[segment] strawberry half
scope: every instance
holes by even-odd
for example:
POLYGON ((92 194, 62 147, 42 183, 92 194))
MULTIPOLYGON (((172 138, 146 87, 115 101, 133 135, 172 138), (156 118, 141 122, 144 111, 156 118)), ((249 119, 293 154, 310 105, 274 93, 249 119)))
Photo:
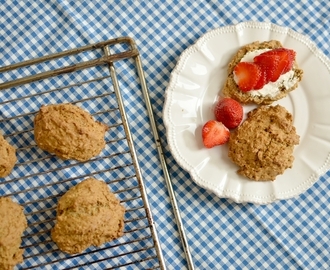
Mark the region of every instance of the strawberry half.
POLYGON ((216 120, 223 123, 228 129, 233 129, 237 127, 241 122, 243 117, 243 108, 241 104, 235 100, 230 98, 223 98, 218 101, 214 109, 214 112, 216 120))
POLYGON ((234 73, 236 77, 238 86, 241 90, 245 92, 248 91, 253 90, 255 86, 258 82, 260 78, 261 74, 261 68, 257 64, 249 62, 241 62, 236 65, 234 69, 234 73))
POLYGON ((203 143, 206 148, 211 148, 215 146, 224 144, 229 140, 230 132, 222 123, 214 120, 209 120, 211 121, 206 122, 203 127, 202 130, 202 135, 203 143))

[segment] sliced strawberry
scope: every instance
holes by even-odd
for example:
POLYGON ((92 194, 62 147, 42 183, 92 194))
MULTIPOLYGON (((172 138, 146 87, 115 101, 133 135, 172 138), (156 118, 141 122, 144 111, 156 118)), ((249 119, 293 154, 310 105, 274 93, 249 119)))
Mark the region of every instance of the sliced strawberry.
POLYGON ((230 132, 222 123, 214 120, 211 120, 206 123, 205 124, 202 129, 202 135, 203 143, 206 148, 211 148, 215 146, 224 144, 229 140, 230 132))
POLYGON ((261 71, 261 75, 259 80, 255 86, 254 85, 254 90, 258 90, 262 89, 264 85, 268 83, 266 72, 266 71, 262 69, 261 71))
POLYGON ((291 60, 294 61, 296 56, 296 52, 295 51, 291 49, 287 49, 287 51, 291 60))
POLYGON ((282 74, 286 73, 285 69, 286 70, 290 64, 289 62, 290 58, 287 50, 287 49, 281 48, 273 50, 273 53, 279 56, 280 58, 280 60, 277 68, 274 73, 274 77, 272 81, 276 81, 282 74))
POLYGON ((271 54, 267 54, 267 52, 257 56, 254 58, 254 62, 261 67, 261 71, 262 69, 265 73, 265 78, 267 84, 270 81, 274 81, 275 77, 276 79, 276 75, 275 73, 277 72, 280 59, 280 57, 276 55, 271 54))
POLYGON ((243 108, 241 104, 235 100, 230 98, 223 98, 218 101, 214 109, 214 112, 216 120, 223 123, 228 129, 233 129, 237 127, 241 122, 243 117, 243 108))
POLYGON ((263 68, 261 69, 265 69, 266 71, 267 80, 273 82, 277 81, 280 76, 285 73, 291 70, 295 57, 295 51, 289 49, 283 48, 277 48, 263 53, 259 55, 254 58, 254 62, 258 64, 263 68))
POLYGON ((295 62, 296 53, 295 51, 290 49, 286 49, 287 51, 288 57, 288 61, 287 65, 284 69, 282 74, 283 74, 291 70, 293 66, 294 60, 295 62))
POLYGON ((253 90, 255 86, 259 80, 261 75, 261 70, 259 66, 253 63, 249 62, 241 62, 236 65, 234 69, 234 73, 236 77, 238 86, 239 86, 240 90, 244 91, 244 92, 248 91, 253 90))
POLYGON ((236 77, 236 81, 241 91, 245 92, 252 90, 258 90, 263 88, 263 86, 269 82, 274 82, 278 80, 281 75, 291 70, 294 62, 296 54, 294 50, 283 48, 276 48, 263 53, 253 58, 253 62, 239 62, 234 69, 234 74, 236 77))

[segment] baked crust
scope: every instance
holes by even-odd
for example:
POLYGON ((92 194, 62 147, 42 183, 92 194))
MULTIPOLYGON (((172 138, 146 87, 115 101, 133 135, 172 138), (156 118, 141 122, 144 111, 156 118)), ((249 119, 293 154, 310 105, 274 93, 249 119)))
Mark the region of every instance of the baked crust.
POLYGON ((236 54, 233 57, 228 66, 227 73, 227 79, 222 89, 222 95, 225 97, 229 97, 234 99, 240 102, 245 104, 249 103, 264 104, 262 105, 270 104, 275 101, 283 98, 290 92, 297 88, 299 81, 301 81, 304 72, 300 69, 295 61, 293 69, 294 71, 294 77, 298 78, 297 83, 287 90, 284 86, 280 87, 280 93, 274 97, 267 96, 265 97, 257 96, 253 96, 248 92, 244 92, 240 90, 234 79, 233 71, 235 67, 241 60, 247 52, 262 49, 273 49, 283 47, 281 43, 275 40, 260 42, 258 41, 248 44, 240 48, 236 54))
POLYGON ((104 243, 115 239, 123 235, 125 208, 120 203, 113 193, 111 193, 106 183, 102 181, 92 178, 88 178, 72 188, 61 197, 58 203, 57 209, 56 224, 51 233, 51 237, 61 250, 70 254, 75 254, 81 252, 90 246, 99 246, 104 243))
POLYGON ((291 168, 294 160, 293 152, 294 148, 299 142, 299 137, 296 133, 296 129, 293 125, 293 119, 291 114, 283 107, 279 105, 273 106, 269 106, 263 105, 249 112, 247 118, 231 135, 229 141, 229 150, 228 155, 231 160, 240 167, 238 173, 250 179, 260 181, 275 180, 276 176, 282 174, 287 168, 291 168))
POLYGON ((13 269, 16 264, 23 262, 23 254, 24 250, 20 248, 21 242, 21 238, 23 231, 27 228, 27 223, 26 218, 23 211, 23 207, 18 204, 14 202, 8 197, 0 197, 0 262, 0 269, 5 270, 9 270, 13 269))
POLYGON ((105 141, 104 139, 105 133, 108 128, 107 126, 94 120, 90 114, 77 106, 68 103, 66 104, 59 104, 43 106, 40 109, 34 120, 34 134, 37 145, 42 149, 51 153, 53 153, 61 159, 74 159, 80 161, 85 161, 99 154, 105 146, 105 141))
POLYGON ((1 134, 0 135, 0 177, 4 177, 8 176, 11 172, 17 160, 16 155, 16 149, 7 142, 1 134))

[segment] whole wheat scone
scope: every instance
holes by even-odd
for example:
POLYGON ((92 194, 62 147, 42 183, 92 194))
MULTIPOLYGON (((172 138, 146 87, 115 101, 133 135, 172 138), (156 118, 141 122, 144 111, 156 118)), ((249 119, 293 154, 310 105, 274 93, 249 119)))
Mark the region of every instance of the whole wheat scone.
POLYGON ((51 233, 51 237, 61 250, 70 254, 75 254, 81 252, 90 246, 99 246, 104 243, 115 239, 123 235, 125 209, 120 203, 113 193, 111 193, 106 183, 102 181, 92 178, 88 178, 77 185, 73 187, 60 198, 57 208, 56 224, 51 233))
POLYGON ((259 181, 275 180, 276 176, 282 174, 287 168, 291 168, 294 160, 293 151, 295 145, 299 144, 299 135, 296 134, 296 130, 293 124, 293 119, 291 114, 283 107, 279 105, 273 106, 269 106, 263 105, 249 112, 247 118, 231 135, 229 141, 229 151, 228 155, 230 159, 240 167, 238 173, 251 179, 259 181))
POLYGON ((51 153, 53 153, 61 159, 74 159, 80 161, 85 161, 99 154, 105 146, 104 136, 108 126, 94 120, 92 116, 86 111, 74 105, 67 103, 69 104, 61 104, 42 106, 39 111, 34 120, 34 134, 37 145, 42 149, 51 153))
POLYGON ((27 223, 26 218, 23 212, 23 208, 18 204, 14 202, 8 197, 0 197, 0 270, 9 270, 13 269, 16 264, 23 262, 23 254, 24 250, 20 248, 21 242, 21 238, 23 231, 27 228, 27 223))
POLYGON ((17 160, 16 155, 16 149, 7 142, 4 138, 0 132, 0 177, 4 177, 8 176, 11 172, 17 160))
POLYGON ((275 40, 261 42, 257 41, 246 45, 240 48, 236 54, 233 57, 228 66, 227 73, 227 78, 221 92, 224 97, 230 97, 240 102, 245 104, 249 103, 264 104, 262 105, 270 104, 275 101, 285 97, 287 94, 297 88, 299 81, 301 81, 303 75, 303 71, 298 66, 296 60, 293 67, 294 73, 294 77, 297 78, 297 82, 291 87, 287 89, 283 86, 279 87, 280 91, 275 97, 267 96, 264 97, 260 96, 252 96, 249 91, 245 92, 241 91, 235 81, 233 72, 235 67, 241 60, 247 52, 262 49, 273 49, 283 47, 281 43, 275 40))

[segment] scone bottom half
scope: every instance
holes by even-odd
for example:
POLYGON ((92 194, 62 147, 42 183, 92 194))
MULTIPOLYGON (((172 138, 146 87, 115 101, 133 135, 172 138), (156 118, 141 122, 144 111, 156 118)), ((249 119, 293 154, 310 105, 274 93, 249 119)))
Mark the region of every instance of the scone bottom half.
POLYGON ((99 246, 122 236, 124 227, 124 218, 125 208, 120 203, 113 193, 111 193, 107 185, 104 181, 88 178, 70 189, 59 200, 57 208, 56 224, 50 233, 53 240, 58 246, 60 250, 69 254, 75 254, 83 252, 87 248, 91 246, 99 246))
POLYGON ((34 120, 34 135, 36 143, 41 149, 54 154, 63 160, 72 159, 80 161, 86 161, 100 154, 105 146, 105 132, 107 131, 108 127, 104 124, 94 120, 91 114, 77 106, 69 103, 65 103, 63 104, 47 105, 41 106, 41 107, 34 120))
POLYGON ((229 97, 234 99, 244 104, 248 104, 253 103, 259 105, 268 105, 287 96, 288 93, 298 88, 298 83, 302 80, 303 74, 303 70, 299 68, 299 67, 295 59, 294 61, 292 69, 293 74, 291 80, 294 82, 287 87, 284 83, 278 85, 277 89, 276 94, 265 93, 263 94, 258 94, 258 92, 263 93, 259 90, 253 91, 242 91, 238 86, 235 80, 234 74, 234 70, 236 66, 240 63, 243 58, 247 53, 259 50, 269 50, 283 48, 282 44, 278 41, 274 40, 261 42, 257 41, 246 45, 240 48, 237 52, 232 58, 228 66, 227 73, 227 78, 223 87, 221 90, 221 95, 224 97, 229 97))

